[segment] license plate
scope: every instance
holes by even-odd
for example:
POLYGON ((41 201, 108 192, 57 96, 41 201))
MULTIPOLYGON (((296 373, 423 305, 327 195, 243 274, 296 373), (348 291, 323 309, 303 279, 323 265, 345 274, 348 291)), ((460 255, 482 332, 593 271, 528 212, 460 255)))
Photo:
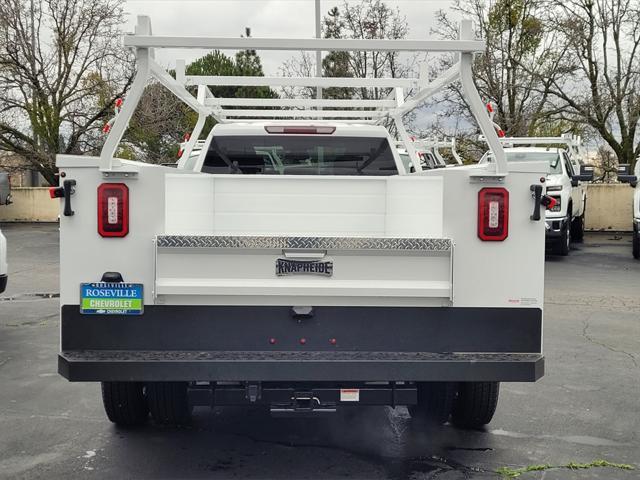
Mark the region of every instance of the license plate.
POLYGON ((135 283, 116 283, 98 282, 96 283, 82 283, 80 290, 80 313, 85 314, 118 315, 141 315, 143 312, 143 284, 135 283))

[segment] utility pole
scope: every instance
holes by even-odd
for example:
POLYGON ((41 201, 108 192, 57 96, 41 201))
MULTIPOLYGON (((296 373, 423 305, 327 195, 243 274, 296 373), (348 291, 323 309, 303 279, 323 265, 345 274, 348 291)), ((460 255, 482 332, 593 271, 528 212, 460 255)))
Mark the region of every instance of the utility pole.
MULTIPOLYGON (((32 74, 35 79, 36 67, 35 59, 36 51, 35 28, 35 11, 34 0, 30 0, 30 9, 31 31, 31 62, 32 74)), ((30 180, 31 186, 39 186, 39 172, 33 168, 30 172, 30 180)), ((36 96, 35 87, 32 86, 32 103, 31 108, 36 109, 36 96)), ((34 128, 34 132, 33 132, 36 149, 39 147, 38 135, 34 128)), ((33 115, 34 119, 35 115, 33 115)))
MULTIPOLYGON (((321 38, 321 0, 315 0, 315 30, 316 38, 319 39, 321 38)), ((322 77, 322 52, 317 50, 316 55, 316 77, 322 77)), ((322 88, 317 86, 317 98, 322 100, 322 88)))

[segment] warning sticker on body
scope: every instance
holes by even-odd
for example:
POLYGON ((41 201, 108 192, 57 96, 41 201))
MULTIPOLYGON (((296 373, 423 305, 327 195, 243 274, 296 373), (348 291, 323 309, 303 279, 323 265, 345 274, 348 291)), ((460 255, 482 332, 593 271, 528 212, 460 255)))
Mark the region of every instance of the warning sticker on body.
POLYGON ((359 389, 341 389, 340 392, 340 401, 343 402, 359 402, 359 389))

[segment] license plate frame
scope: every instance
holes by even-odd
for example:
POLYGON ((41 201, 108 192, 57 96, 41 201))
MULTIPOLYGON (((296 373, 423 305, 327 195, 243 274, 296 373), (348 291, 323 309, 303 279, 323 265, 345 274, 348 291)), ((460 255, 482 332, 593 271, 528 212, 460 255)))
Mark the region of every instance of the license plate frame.
POLYGON ((144 311, 144 289, 142 283, 122 283, 100 282, 80 283, 80 313, 87 315, 142 315, 144 311))

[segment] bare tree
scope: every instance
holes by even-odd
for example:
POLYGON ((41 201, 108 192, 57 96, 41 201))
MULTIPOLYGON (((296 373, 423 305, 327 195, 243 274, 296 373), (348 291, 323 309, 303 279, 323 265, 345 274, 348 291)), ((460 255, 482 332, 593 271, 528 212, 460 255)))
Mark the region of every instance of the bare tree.
POLYGON ((55 155, 59 153, 74 153, 95 152, 102 140, 100 130, 106 118, 111 115, 115 100, 126 92, 132 80, 132 59, 116 40, 121 35, 120 26, 124 21, 123 0, 35 0, 31 3, 20 0, 0 0, 2 15, 0 19, 0 149, 20 155, 32 164, 51 185, 56 183, 55 155))
POLYGON ((640 1, 632 0, 551 0, 550 20, 562 35, 561 43, 568 46, 568 55, 574 63, 563 76, 548 79, 551 92, 559 102, 563 118, 581 121, 593 128, 612 149, 619 162, 634 165, 640 153, 640 144, 637 139, 637 131, 640 119, 640 1))
MULTIPOLYGON (((382 0, 364 0, 359 3, 350 3, 346 1, 339 7, 332 7, 323 20, 323 38, 378 39, 405 39, 409 31, 408 22, 398 8, 392 8, 382 0)), ((383 78, 404 76, 414 67, 416 56, 402 57, 399 52, 365 51, 331 52, 323 58, 323 76, 330 77, 383 78)), ((386 97, 392 89, 364 88, 357 89, 343 88, 330 88, 323 91, 324 96, 328 98, 350 98, 377 99, 386 97)), ((282 75, 289 76, 315 76, 315 62, 311 55, 302 52, 300 56, 287 60, 280 69, 282 75)), ((311 98, 315 96, 315 88, 307 89, 290 89, 284 91, 285 96, 302 95, 311 98)))
POLYGON ((617 178, 618 168, 618 163, 615 154, 608 146, 600 145, 597 150, 595 158, 595 176, 594 180, 597 182, 611 183, 617 178))
MULTIPOLYGON (((279 71, 282 76, 293 77, 315 77, 315 59, 307 52, 303 51, 296 57, 289 58, 280 66, 279 71)), ((316 98, 316 87, 282 87, 282 96, 286 98, 294 98, 298 97, 307 98, 316 98)))
MULTIPOLYGON (((457 39, 459 25, 453 17, 462 16, 473 19, 477 36, 483 38, 486 43, 484 54, 477 56, 473 67, 475 84, 481 96, 493 105, 496 121, 507 135, 514 136, 534 135, 541 130, 549 129, 554 122, 557 109, 549 100, 551 83, 562 73, 562 51, 556 47, 557 35, 540 19, 544 11, 543 0, 455 0, 450 12, 440 10, 436 15, 437 25, 433 32, 444 38, 457 39)), ((476 125, 459 85, 453 84, 440 99, 441 117, 466 118, 466 125, 476 125)), ((442 71, 452 65, 456 58, 444 56, 435 67, 435 72, 442 71)))

